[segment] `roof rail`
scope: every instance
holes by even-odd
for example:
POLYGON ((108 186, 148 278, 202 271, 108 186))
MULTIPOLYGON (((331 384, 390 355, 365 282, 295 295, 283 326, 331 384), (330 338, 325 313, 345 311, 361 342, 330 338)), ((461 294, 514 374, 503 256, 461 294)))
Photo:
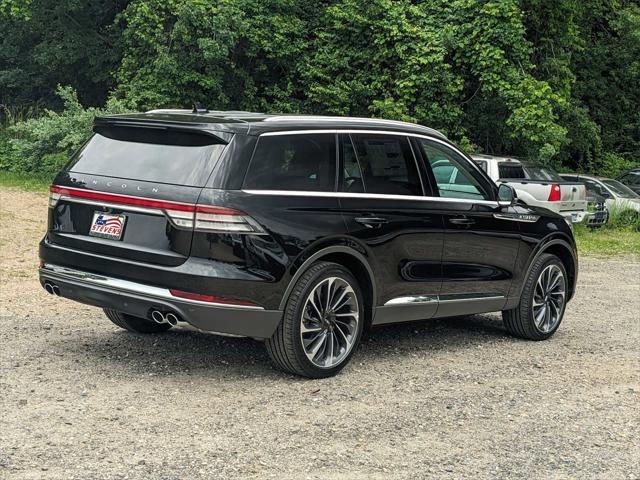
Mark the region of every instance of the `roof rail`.
POLYGON ((311 121, 344 122, 358 122, 375 124, 388 125, 409 126, 422 129, 426 131, 435 132, 441 135, 443 135, 435 129, 415 123, 394 120, 380 119, 376 118, 356 117, 328 116, 306 115, 274 115, 266 117, 264 121, 285 121, 289 120, 294 121, 302 121, 307 120, 311 121))

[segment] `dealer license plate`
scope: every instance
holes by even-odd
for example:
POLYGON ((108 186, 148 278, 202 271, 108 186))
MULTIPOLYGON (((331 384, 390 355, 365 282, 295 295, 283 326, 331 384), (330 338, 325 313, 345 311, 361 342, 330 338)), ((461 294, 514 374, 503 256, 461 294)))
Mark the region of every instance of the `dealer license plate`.
POLYGON ((94 212, 93 220, 90 228, 89 235, 104 238, 116 240, 120 240, 123 233, 126 220, 126 215, 114 215, 101 212, 94 212))

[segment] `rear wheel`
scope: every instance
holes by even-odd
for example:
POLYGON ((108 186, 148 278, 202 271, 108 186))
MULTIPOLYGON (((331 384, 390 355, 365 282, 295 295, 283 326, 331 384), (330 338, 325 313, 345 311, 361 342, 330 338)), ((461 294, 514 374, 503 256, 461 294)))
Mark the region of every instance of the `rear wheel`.
POLYGON ((533 340, 543 340, 549 338, 558 328, 562 320, 565 310, 568 284, 566 271, 562 262, 557 256, 550 254, 542 254, 534 262, 524 286, 520 302, 516 308, 502 312, 503 320, 505 327, 512 335, 533 340))
POLYGON ((134 316, 110 309, 104 308, 103 310, 107 317, 116 325, 128 331, 140 333, 161 333, 170 329, 173 326, 167 323, 160 324, 144 318, 134 316))
POLYGON ((310 267, 298 280, 287 302, 283 319, 273 336, 265 342, 268 353, 277 367, 285 371, 310 378, 323 378, 337 374, 349 361, 361 337, 364 316, 362 296, 358 282, 347 269, 338 264, 327 262, 318 262, 310 267))

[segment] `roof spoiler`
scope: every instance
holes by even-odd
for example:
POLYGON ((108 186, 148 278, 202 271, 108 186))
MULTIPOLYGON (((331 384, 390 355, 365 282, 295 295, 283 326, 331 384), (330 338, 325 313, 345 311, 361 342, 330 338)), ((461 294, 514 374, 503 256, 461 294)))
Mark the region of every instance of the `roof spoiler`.
POLYGON ((219 132, 208 129, 206 125, 161 120, 141 119, 123 116, 107 116, 105 117, 96 117, 93 126, 94 132, 111 139, 143 143, 189 146, 202 146, 218 144, 227 144, 230 136, 224 132, 219 132))

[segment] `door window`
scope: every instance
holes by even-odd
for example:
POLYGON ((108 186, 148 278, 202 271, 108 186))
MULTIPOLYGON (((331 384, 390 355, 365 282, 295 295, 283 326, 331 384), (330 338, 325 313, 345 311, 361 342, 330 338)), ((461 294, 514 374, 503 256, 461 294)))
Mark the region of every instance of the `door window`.
POLYGON ((301 134, 264 136, 259 139, 244 182, 244 188, 251 189, 303 191, 335 191, 336 158, 335 133, 322 134, 301 134))
POLYGON ((408 139, 402 136, 373 134, 354 134, 350 136, 353 142, 351 147, 348 137, 344 137, 343 149, 344 167, 342 186, 342 191, 349 191, 353 192, 362 191, 370 193, 421 196, 423 193, 418 170, 408 139))
POLYGON ((476 177, 479 173, 473 172, 471 167, 466 160, 453 152, 440 147, 426 140, 419 140, 420 146, 427 162, 431 168, 437 185, 439 196, 446 197, 468 199, 490 199, 491 195, 476 177))

